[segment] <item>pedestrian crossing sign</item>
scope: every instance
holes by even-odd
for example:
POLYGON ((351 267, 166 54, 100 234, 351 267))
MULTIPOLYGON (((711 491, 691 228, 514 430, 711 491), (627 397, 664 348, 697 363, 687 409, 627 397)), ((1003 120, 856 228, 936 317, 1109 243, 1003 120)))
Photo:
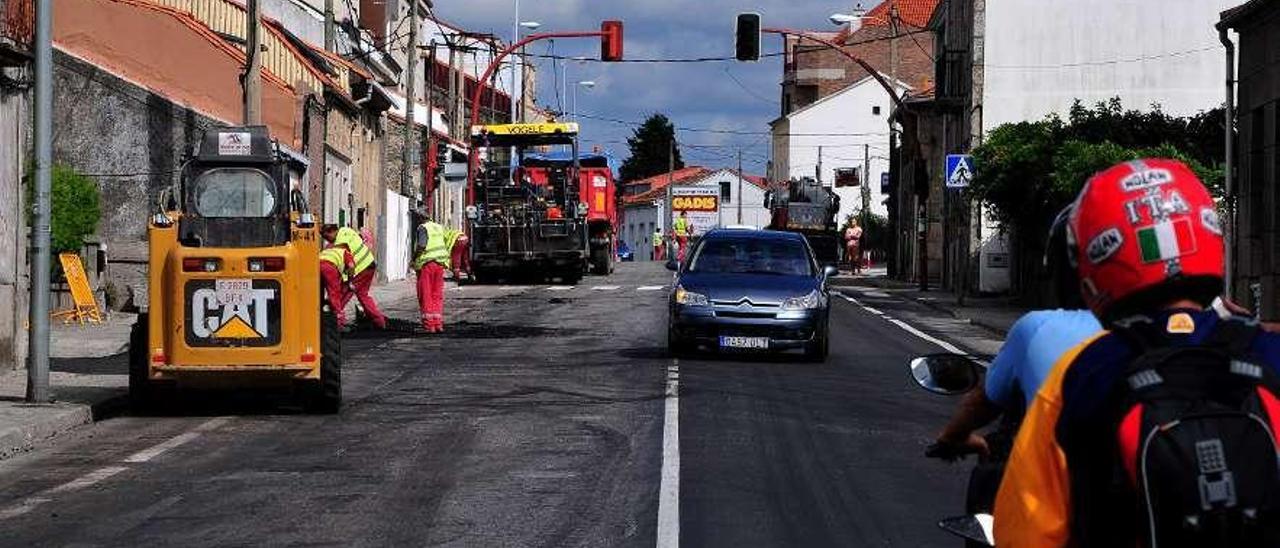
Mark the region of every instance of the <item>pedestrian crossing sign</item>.
POLYGON ((946 167, 945 171, 947 188, 967 188, 970 184, 974 176, 973 161, 972 156, 968 155, 954 154, 946 155, 946 167))

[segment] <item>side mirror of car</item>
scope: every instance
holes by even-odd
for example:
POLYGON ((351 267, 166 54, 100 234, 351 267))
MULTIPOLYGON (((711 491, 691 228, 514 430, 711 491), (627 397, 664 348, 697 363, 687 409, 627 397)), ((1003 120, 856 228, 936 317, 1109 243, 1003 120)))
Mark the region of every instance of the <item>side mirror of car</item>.
POLYGON ((981 379, 984 368, 971 357, 959 354, 941 353, 917 357, 910 362, 910 372, 913 379, 920 387, 930 392, 945 395, 953 395, 965 393, 977 387, 981 379))
POLYGON ((674 271, 678 270, 678 264, 676 260, 672 259, 668 259, 665 263, 665 267, 669 270, 674 271))
POLYGON ((834 277, 838 275, 839 271, 837 267, 833 265, 827 265, 823 267, 822 273, 824 278, 830 278, 834 277))

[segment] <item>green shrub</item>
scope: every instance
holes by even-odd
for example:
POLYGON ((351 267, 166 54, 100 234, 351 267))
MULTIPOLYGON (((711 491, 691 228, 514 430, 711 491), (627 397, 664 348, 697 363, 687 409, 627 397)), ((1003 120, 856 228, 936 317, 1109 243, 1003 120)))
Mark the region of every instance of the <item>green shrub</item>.
MULTIPOLYGON (((85 237, 94 234, 101 217, 99 190, 94 180, 65 165, 57 164, 52 167, 51 196, 51 251, 56 254, 64 251, 79 252, 83 246, 85 237)), ((26 179, 28 205, 34 203, 34 170, 30 170, 26 179)), ((28 222, 30 223, 31 208, 28 208, 28 222)))

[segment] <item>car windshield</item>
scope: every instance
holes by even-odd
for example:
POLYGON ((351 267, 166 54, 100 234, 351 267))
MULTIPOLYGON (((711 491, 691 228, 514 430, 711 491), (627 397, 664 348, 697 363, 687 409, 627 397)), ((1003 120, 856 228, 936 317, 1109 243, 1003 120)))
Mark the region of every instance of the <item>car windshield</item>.
POLYGON ((196 213, 202 217, 215 218, 261 218, 270 216, 274 211, 276 203, 275 186, 272 180, 263 172, 255 169, 234 168, 212 170, 201 175, 195 180, 193 195, 196 213))
POLYGON ((690 264, 689 271, 699 273, 733 273, 799 276, 812 275, 812 265, 802 242, 790 239, 739 238, 715 238, 703 242, 694 255, 690 264))

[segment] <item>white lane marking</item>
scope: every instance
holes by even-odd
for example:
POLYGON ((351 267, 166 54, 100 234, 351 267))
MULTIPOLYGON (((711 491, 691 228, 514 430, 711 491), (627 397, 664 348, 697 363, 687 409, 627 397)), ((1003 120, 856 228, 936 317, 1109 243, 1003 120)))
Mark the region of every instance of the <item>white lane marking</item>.
POLYGON ((78 490, 91 486, 128 469, 127 467, 121 466, 107 466, 92 471, 71 481, 49 489, 46 493, 51 494, 63 493, 78 490))
POLYGON ((885 317, 892 323, 913 334, 922 339, 932 343, 951 353, 966 355, 968 353, 947 342, 927 334, 901 320, 885 317))
POLYGON ((857 305, 863 307, 863 310, 870 312, 875 315, 879 316, 883 316, 885 312, 882 312, 869 306, 865 305, 857 300, 853 297, 848 296, 844 293, 837 293, 847 301, 851 302, 857 305))
POLYGON ((668 367, 667 377, 663 434, 663 454, 660 485, 656 544, 657 548, 679 548, 679 475, 680 461, 679 438, 679 369, 679 359, 672 359, 672 365, 668 367))
POLYGON ((665 286, 658 285, 654 286, 641 286, 636 289, 638 291, 656 291, 660 290, 665 289, 665 286))
POLYGON ((920 330, 901 320, 889 316, 881 311, 863 304, 856 299, 842 293, 839 294, 845 300, 856 305, 869 312, 877 315, 918 337, 926 341, 934 344, 940 347, 947 352, 964 355, 968 355, 968 353, 953 345, 945 341, 927 334, 920 330))
POLYGON ((616 290, 621 287, 617 285, 601 285, 599 286, 593 286, 591 289, 595 291, 609 291, 616 290))
POLYGON ((189 431, 152 446, 129 456, 123 460, 127 463, 141 463, 149 461, 157 456, 197 438, 204 432, 221 426, 230 421, 230 417, 218 417, 205 422, 189 431))
POLYGON ((27 513, 34 509, 38 506, 51 500, 46 497, 32 496, 24 499, 17 504, 6 509, 0 511, 0 520, 16 517, 27 513))
MULTIPOLYGON (((129 469, 129 467, 112 465, 101 467, 65 483, 49 488, 23 499, 19 502, 0 511, 0 520, 12 518, 28 513, 42 504, 53 501, 53 495, 62 494, 80 490, 94 485, 129 469)), ((221 426, 230 421, 231 417, 219 417, 207 421, 183 433, 124 458, 122 462, 131 464, 144 463, 172 449, 199 437, 202 433, 221 426)))
POLYGON ((551 286, 547 286, 546 290, 551 291, 567 291, 572 290, 576 287, 572 285, 555 285, 551 286))

